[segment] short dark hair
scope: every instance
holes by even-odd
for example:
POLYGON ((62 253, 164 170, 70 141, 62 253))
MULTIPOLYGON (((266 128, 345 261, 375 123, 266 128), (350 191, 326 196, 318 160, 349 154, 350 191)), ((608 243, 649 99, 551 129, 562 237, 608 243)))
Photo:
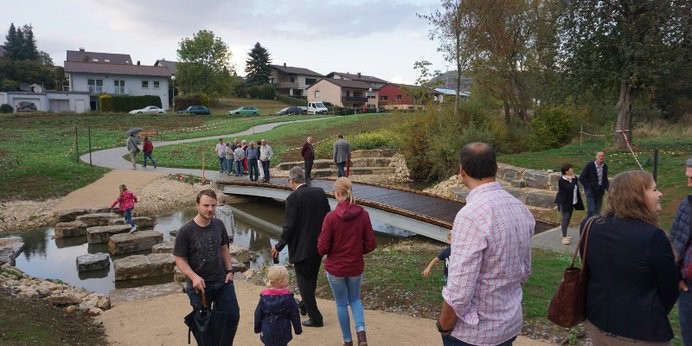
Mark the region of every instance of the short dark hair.
POLYGON ((338 133, 337 136, 339 138, 343 138, 343 134, 342 133, 338 133))
POLYGON ((573 165, 569 163, 563 163, 561 166, 561 174, 564 175, 566 174, 569 169, 573 168, 573 165))
POLYGON ((464 146, 460 153, 460 164, 467 175, 474 179, 478 180, 490 177, 495 177, 497 172, 497 163, 495 150, 488 144, 480 142, 473 142, 464 146))
POLYGON ((217 200, 217 196, 215 192, 213 190, 209 189, 204 189, 206 190, 202 190, 197 194, 196 201, 199 204, 200 201, 202 196, 207 196, 215 200, 217 200))

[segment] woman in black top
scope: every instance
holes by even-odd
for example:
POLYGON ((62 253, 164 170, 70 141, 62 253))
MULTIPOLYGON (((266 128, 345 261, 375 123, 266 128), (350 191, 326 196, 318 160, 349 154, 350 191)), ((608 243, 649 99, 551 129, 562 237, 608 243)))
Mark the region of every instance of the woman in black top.
POLYGON ((615 176, 611 183, 607 206, 603 214, 593 222, 589 234, 586 263, 588 278, 586 300, 586 316, 585 327, 594 345, 610 345, 634 339, 643 342, 670 344, 673 334, 668 316, 678 297, 678 276, 671 245, 662 229, 658 227, 657 214, 661 209, 660 200, 662 193, 657 190, 655 181, 649 173, 642 171, 626 171, 615 176))
POLYGON ((566 163, 561 166, 561 171, 562 175, 558 182, 558 192, 556 196, 555 201, 561 213, 562 221, 561 219, 562 243, 564 245, 569 245, 571 242, 571 238, 567 234, 568 227, 574 210, 584 210, 584 207, 579 189, 578 178, 575 176, 573 167, 570 163, 566 163))

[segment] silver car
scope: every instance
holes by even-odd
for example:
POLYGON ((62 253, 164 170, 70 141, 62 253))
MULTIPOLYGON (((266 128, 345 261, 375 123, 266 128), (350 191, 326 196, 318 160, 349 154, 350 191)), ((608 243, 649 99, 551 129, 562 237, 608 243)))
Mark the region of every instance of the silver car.
POLYGON ((164 114, 165 112, 164 110, 156 106, 148 106, 141 109, 138 109, 132 110, 128 113, 130 114, 164 114))

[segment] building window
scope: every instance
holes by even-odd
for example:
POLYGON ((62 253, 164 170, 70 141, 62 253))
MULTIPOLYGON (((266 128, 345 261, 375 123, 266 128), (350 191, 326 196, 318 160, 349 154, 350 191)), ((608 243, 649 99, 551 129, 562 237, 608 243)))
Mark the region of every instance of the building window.
POLYGON ((381 96, 380 95, 380 100, 382 101, 386 101, 388 100, 388 96, 383 96, 385 95, 381 96))
POLYGON ((306 78, 305 81, 306 85, 311 85, 316 83, 316 79, 312 78, 306 78))
POLYGON ((160 87, 160 82, 158 81, 154 81, 153 84, 154 89, 159 89, 160 87))
POLYGON ((145 89, 149 88, 149 81, 144 80, 141 82, 141 86, 144 90, 145 89))
POLYGON ((314 94, 315 94, 315 98, 320 98, 320 91, 318 90, 316 90, 314 94))
POLYGON ((92 94, 101 94, 103 91, 103 80, 96 80, 90 79, 88 80, 89 92, 92 94))
POLYGON ((402 99, 402 95, 397 95, 396 98, 397 101, 401 101, 402 99))
POLYGON ((114 80, 114 93, 117 94, 125 94, 125 81, 123 80, 114 80))
POLYGON ((295 79, 292 75, 290 78, 290 82, 293 83, 295 82, 295 79))

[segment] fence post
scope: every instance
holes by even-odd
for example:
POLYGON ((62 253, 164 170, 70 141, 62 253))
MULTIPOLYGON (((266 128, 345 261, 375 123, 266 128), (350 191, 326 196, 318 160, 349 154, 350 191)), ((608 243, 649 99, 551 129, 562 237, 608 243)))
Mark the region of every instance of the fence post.
POLYGON ((653 177, 654 181, 657 181, 657 179, 658 163, 659 151, 656 147, 656 149, 654 149, 653 169, 653 177))
POLYGON ((93 167, 92 158, 92 150, 91 135, 91 131, 89 126, 88 129, 88 137, 89 155, 89 159, 90 167, 93 167))
POLYGON ((76 162, 79 163, 79 154, 78 137, 78 129, 75 125, 75 152, 76 162))

